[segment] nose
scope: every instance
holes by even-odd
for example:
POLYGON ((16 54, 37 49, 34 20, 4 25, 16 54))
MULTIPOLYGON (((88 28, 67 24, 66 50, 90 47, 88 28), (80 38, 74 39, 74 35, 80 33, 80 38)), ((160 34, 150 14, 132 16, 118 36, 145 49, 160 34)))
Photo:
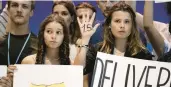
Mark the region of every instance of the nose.
POLYGON ((22 12, 22 7, 20 6, 18 6, 17 10, 18 12, 22 12))
POLYGON ((125 28, 125 23, 123 22, 120 23, 120 27, 121 29, 125 28))
POLYGON ((58 14, 59 17, 63 17, 61 13, 58 14))
POLYGON ((52 33, 51 36, 52 40, 55 40, 56 38, 56 33, 52 33))

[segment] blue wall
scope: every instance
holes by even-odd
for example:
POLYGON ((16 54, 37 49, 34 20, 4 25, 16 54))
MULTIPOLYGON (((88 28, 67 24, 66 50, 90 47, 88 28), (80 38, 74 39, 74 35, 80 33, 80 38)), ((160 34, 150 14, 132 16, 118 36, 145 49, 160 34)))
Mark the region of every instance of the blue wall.
MULTIPOLYGON (((34 13, 34 16, 31 18, 30 23, 30 27, 31 31, 32 31, 36 34, 38 33, 40 24, 43 19, 48 15, 51 13, 53 2, 51 1, 36 1, 36 5, 34 13)), ((160 21, 163 22, 168 23, 169 19, 166 13, 165 6, 164 8, 164 3, 158 3, 156 4, 155 2, 154 7, 154 20, 160 21)), ((97 7, 96 2, 97 1, 87 1, 89 2, 96 7, 97 11, 97 20, 98 20, 102 21, 104 18, 104 17, 101 12, 99 8, 97 7)), ((144 6, 144 1, 137 1, 137 11, 141 13, 142 15, 144 6)), ((74 1, 75 5, 76 5, 81 2, 83 1, 74 1)), ((6 1, 3 1, 3 8, 5 5, 6 1)))

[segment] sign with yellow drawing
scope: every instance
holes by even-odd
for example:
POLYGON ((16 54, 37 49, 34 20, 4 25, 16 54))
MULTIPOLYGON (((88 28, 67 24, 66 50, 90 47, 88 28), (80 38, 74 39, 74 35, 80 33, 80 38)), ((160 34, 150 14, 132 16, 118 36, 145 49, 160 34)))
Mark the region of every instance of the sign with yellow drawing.
POLYGON ((16 65, 18 70, 14 71, 14 78, 13 87, 83 87, 83 68, 82 66, 66 65, 16 65))

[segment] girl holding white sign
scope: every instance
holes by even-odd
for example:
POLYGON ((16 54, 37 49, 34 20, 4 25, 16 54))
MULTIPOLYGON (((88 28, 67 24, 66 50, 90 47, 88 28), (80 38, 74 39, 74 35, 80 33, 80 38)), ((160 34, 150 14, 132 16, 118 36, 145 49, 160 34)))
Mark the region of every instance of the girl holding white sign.
POLYGON ((55 14, 52 14, 46 18, 42 23, 40 27, 39 35, 38 36, 39 40, 38 45, 38 53, 33 55, 27 56, 27 57, 23 59, 22 64, 53 64, 66 65, 70 65, 69 52, 69 45, 68 30, 63 19, 55 14))
POLYGON ((84 27, 82 27, 90 24, 92 25, 91 21, 87 21, 84 17, 82 18, 86 21, 84 23, 80 23, 79 20, 78 20, 82 34, 82 46, 80 52, 78 53, 75 61, 74 64, 83 65, 85 66, 84 73, 85 74, 92 72, 93 72, 93 70, 97 53, 97 51, 99 51, 110 54, 114 54, 114 55, 130 57, 134 58, 143 59, 152 60, 152 56, 145 47, 142 43, 139 37, 139 33, 137 29, 136 21, 136 17, 135 13, 131 7, 123 2, 119 2, 112 7, 108 16, 105 22, 104 27, 104 32, 103 41, 100 43, 99 43, 93 47, 88 48, 87 46, 89 41, 95 30, 91 27, 91 29, 88 29, 86 26, 84 30, 84 27))
MULTIPOLYGON (((45 19, 42 23, 40 27, 39 35, 38 36, 39 40, 38 45, 38 53, 33 55, 27 56, 27 57, 23 59, 22 64, 46 64, 63 65, 70 65, 69 52, 69 41, 68 30, 65 23, 63 18, 60 17, 55 14, 52 14, 45 18, 45 19)), ((0 84, 6 84, 6 87, 12 87, 12 80, 6 77, 4 77, 0 82, 0 84)), ((11 76, 12 76, 11 79, 13 78, 13 70, 17 69, 16 68, 16 66, 9 66, 8 71, 8 75, 11 76)))

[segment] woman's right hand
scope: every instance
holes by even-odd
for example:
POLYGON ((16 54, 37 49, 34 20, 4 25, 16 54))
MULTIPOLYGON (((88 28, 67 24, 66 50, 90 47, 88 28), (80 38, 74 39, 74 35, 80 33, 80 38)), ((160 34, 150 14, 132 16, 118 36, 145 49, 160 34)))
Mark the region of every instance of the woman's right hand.
POLYGON ((77 19, 81 33, 81 38, 83 39, 87 38, 85 39, 90 39, 92 35, 93 35, 100 24, 99 23, 97 24, 93 27, 93 25, 95 17, 95 11, 93 14, 91 18, 92 19, 88 19, 90 18, 88 12, 85 12, 82 16, 82 20, 81 22, 78 16, 77 19))

